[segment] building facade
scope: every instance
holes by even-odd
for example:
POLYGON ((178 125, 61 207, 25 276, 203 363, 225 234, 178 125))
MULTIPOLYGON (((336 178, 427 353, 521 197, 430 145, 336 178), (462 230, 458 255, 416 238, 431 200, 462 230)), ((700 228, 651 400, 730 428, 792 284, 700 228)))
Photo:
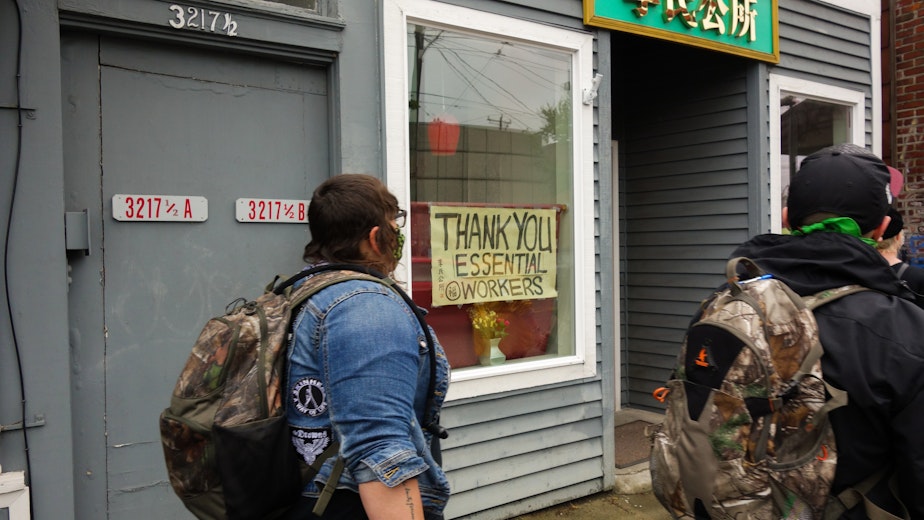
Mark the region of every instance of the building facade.
POLYGON ((450 432, 442 453, 453 491, 446 518, 502 519, 611 488, 615 482, 614 416, 626 408, 660 411, 650 392, 668 377, 684 329, 696 305, 723 277, 725 259, 734 246, 753 234, 777 230, 788 177, 803 156, 827 144, 848 141, 881 150, 880 4, 868 1, 725 2, 726 14, 696 10, 696 2, 541 0, 241 0, 170 2, 147 0, 0 0, 0 168, 5 304, 0 326, 0 462, 4 474, 24 473, 35 518, 189 518, 167 481, 156 423, 201 326, 237 297, 255 297, 276 274, 298 271, 307 234, 303 211, 316 184, 339 172, 371 173, 383 179, 411 214, 409 238, 398 276, 429 315, 454 368, 443 424, 450 432), (724 15, 744 38, 748 12, 773 21, 755 40, 771 47, 754 52, 698 40, 724 15), (471 324, 484 315, 505 325, 495 345, 471 324), (694 15, 669 17, 663 9, 677 4, 694 15))

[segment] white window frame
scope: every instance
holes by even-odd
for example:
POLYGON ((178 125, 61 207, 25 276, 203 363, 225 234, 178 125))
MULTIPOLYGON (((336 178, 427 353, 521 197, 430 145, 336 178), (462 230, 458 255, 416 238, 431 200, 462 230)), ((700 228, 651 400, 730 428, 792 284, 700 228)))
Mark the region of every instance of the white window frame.
POLYGON ((781 151, 781 116, 780 101, 786 95, 793 95, 849 107, 851 127, 849 131, 851 142, 860 146, 865 146, 865 92, 852 90, 802 79, 774 74, 769 74, 770 93, 769 100, 770 151, 770 216, 772 233, 780 233, 782 229, 782 221, 781 151))
MULTIPOLYGON (((565 29, 427 0, 388 0, 383 3, 383 44, 384 128, 386 139, 386 180, 389 188, 406 207, 410 201, 410 171, 408 103, 407 23, 441 26, 464 32, 473 32, 513 39, 566 52, 572 53, 573 117, 573 201, 569 201, 569 211, 573 212, 574 262, 571 284, 574 288, 574 315, 570 317, 574 325, 574 355, 489 367, 475 367, 453 372, 448 401, 592 377, 598 372, 596 364, 593 192, 593 106, 582 102, 582 91, 591 88, 593 73, 593 34, 565 29)), ((398 269, 399 278, 411 280, 410 265, 405 262, 398 269)), ((405 245, 404 258, 410 257, 409 245, 405 245)))

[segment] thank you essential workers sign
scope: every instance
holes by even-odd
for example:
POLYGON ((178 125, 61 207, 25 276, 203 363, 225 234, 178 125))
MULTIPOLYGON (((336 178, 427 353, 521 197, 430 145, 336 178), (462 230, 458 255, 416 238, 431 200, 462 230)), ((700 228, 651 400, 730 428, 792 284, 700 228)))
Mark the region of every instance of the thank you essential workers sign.
POLYGON ((480 207, 430 205, 431 250, 433 291, 432 300, 435 306, 494 301, 524 300, 556 297, 557 245, 557 222, 556 209, 480 207))

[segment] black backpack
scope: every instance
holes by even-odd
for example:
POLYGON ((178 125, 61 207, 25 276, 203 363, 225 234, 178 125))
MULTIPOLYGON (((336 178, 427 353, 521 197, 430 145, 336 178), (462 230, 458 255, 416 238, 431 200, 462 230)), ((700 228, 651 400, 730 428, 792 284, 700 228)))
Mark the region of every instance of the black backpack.
MULTIPOLYGON (((303 487, 317 472, 326 459, 338 452, 339 444, 333 443, 308 467, 295 452, 289 438, 289 430, 285 415, 285 365, 292 321, 308 298, 321 289, 343 281, 359 279, 383 283, 397 292, 414 311, 427 337, 431 365, 428 397, 433 398, 436 368, 434 343, 421 311, 390 278, 360 266, 331 264, 303 271, 278 285, 278 276, 267 286, 263 295, 250 302, 240 298, 229 304, 224 315, 210 319, 202 330, 178 379, 169 405, 160 416, 161 437, 169 479, 174 490, 187 508, 199 519, 248 519, 273 518, 282 514, 297 500, 303 487), (293 289, 293 284, 310 276, 303 284, 293 289)), ((318 512, 322 511, 335 487, 342 461, 339 457, 332 476, 318 502, 318 512)), ((446 433, 433 418, 427 418, 426 427, 438 437, 445 438, 446 433)))

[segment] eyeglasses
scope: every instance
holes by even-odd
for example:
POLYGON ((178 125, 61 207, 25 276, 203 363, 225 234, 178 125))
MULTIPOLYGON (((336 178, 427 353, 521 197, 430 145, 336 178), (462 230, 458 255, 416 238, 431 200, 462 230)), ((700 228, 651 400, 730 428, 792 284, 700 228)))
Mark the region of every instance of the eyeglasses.
POLYGON ((407 213, 404 209, 399 209, 394 218, 395 223, 398 228, 403 228, 406 222, 407 213))

